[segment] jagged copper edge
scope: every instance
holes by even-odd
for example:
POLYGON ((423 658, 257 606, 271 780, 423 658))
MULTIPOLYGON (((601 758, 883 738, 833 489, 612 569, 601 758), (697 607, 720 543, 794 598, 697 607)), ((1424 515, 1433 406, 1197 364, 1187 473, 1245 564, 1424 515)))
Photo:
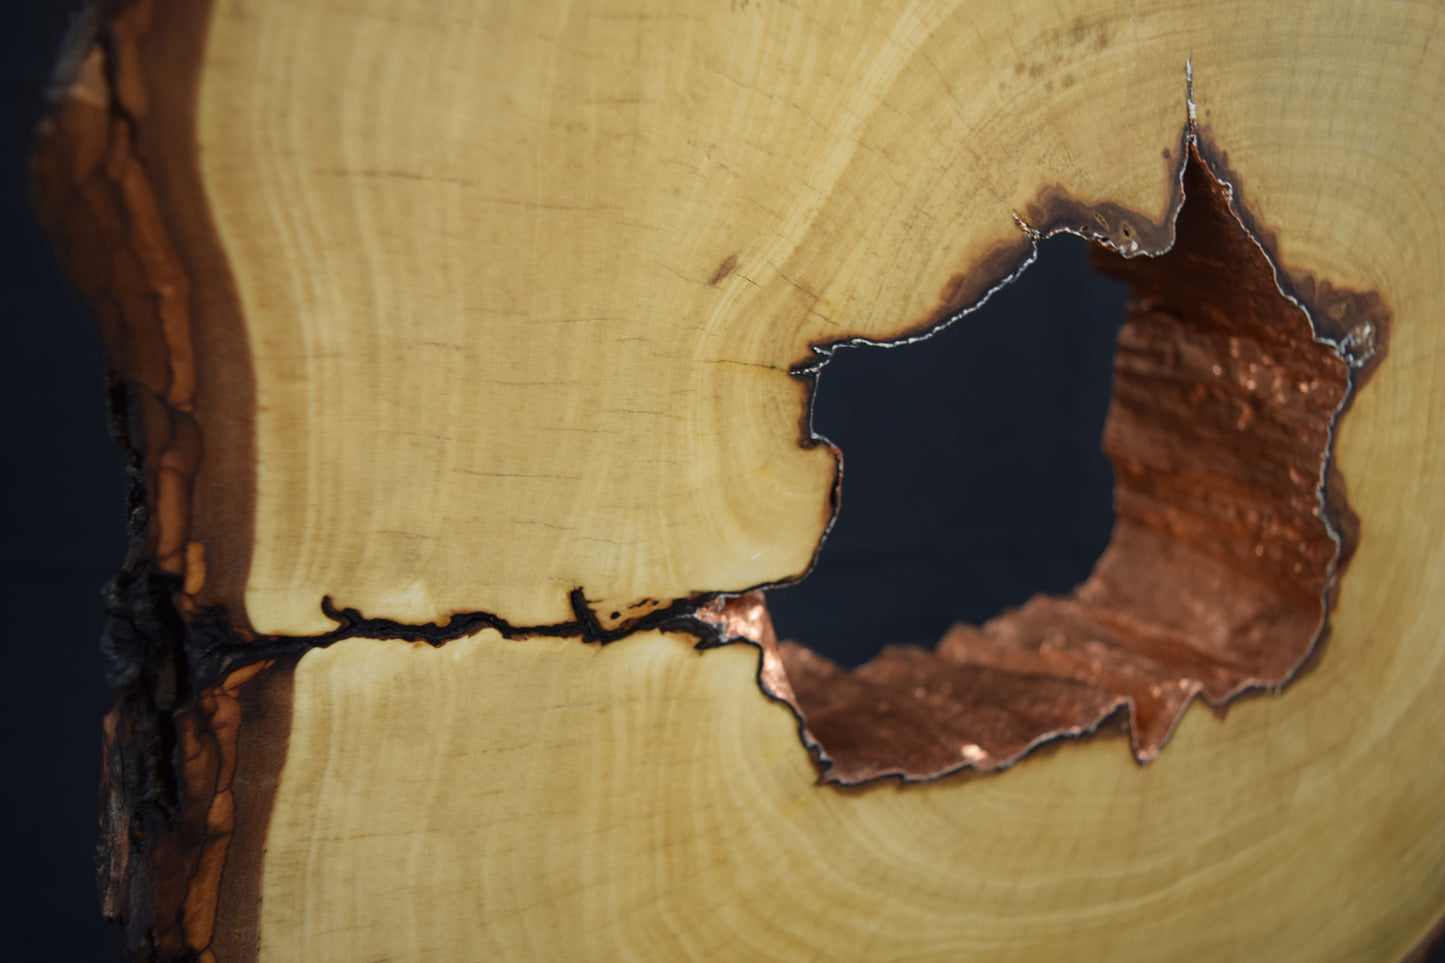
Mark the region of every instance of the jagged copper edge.
MULTIPOLYGON (((1276 293, 1303 314, 1315 343, 1328 345, 1348 368, 1347 388, 1329 415, 1315 491, 1319 519, 1334 547, 1319 600, 1319 615, 1307 646, 1280 677, 1257 675, 1244 678, 1223 693, 1209 694, 1198 681, 1186 681, 1179 694, 1178 707, 1159 739, 1145 742, 1131 725, 1131 750, 1141 764, 1151 761, 1171 738, 1189 704, 1197 697, 1220 709, 1248 690, 1266 689, 1278 694, 1312 658, 1327 630, 1331 596, 1352 547, 1334 520, 1350 513, 1347 505, 1331 499, 1334 431, 1340 415, 1348 408, 1363 373, 1367 375, 1382 353, 1388 317, 1377 296, 1362 297, 1349 291, 1340 299, 1371 304, 1377 310, 1335 333, 1323 329, 1306 299, 1297 295, 1298 281, 1281 268, 1252 225, 1254 220, 1241 210, 1237 185, 1217 172, 1222 163, 1204 141, 1197 122, 1192 87, 1192 65, 1186 64, 1189 121, 1183 129, 1181 158, 1176 177, 1178 193, 1167 220, 1168 239, 1166 244, 1144 248, 1135 237, 1122 245, 1116 237, 1059 223, 1040 229, 1014 214, 1031 248, 1020 266, 970 304, 927 330, 888 343, 857 339, 842 343, 890 346, 926 339, 978 307, 1037 258, 1037 243, 1057 233, 1071 233, 1093 241, 1126 258, 1163 255, 1174 249, 1178 217, 1182 208, 1184 179, 1190 164, 1198 162, 1223 193, 1227 210, 1240 232, 1257 250, 1270 269, 1276 293)), ((797 718, 801 739, 823 769, 819 780, 844 785, 858 785, 893 776, 904 782, 929 781, 970 769, 996 771, 1010 767, 1039 746, 1063 739, 1090 735, 1123 710, 1132 721, 1139 709, 1134 699, 1122 694, 1107 702, 1087 723, 1045 729, 1018 751, 981 767, 965 753, 958 763, 921 772, 897 764, 850 776, 837 773, 835 756, 811 729, 787 670, 782 649, 767 613, 764 592, 768 585, 745 593, 722 597, 699 611, 698 617, 717 626, 724 638, 748 640, 760 646, 759 683, 767 695, 787 705, 797 718)), ((817 362, 794 369, 814 376, 838 345, 816 346, 817 362)), ((832 445, 822 435, 812 433, 813 442, 832 445)))
MULTIPOLYGON (((800 739, 820 769, 819 783, 845 787, 864 786, 894 777, 906 784, 931 782, 978 768, 968 760, 946 770, 919 774, 900 766, 878 771, 861 778, 848 778, 831 774, 836 761, 809 727, 782 660, 780 645, 768 610, 764 590, 754 589, 740 594, 720 596, 699 609, 695 617, 717 630, 717 641, 709 643, 709 647, 740 642, 752 644, 760 650, 757 681, 765 695, 786 707, 794 717, 800 739)), ((1129 707, 1129 700, 1121 697, 1089 724, 1045 731, 1037 736, 1020 752, 986 771, 1004 771, 1036 749, 1057 741, 1094 735, 1121 710, 1129 707)))

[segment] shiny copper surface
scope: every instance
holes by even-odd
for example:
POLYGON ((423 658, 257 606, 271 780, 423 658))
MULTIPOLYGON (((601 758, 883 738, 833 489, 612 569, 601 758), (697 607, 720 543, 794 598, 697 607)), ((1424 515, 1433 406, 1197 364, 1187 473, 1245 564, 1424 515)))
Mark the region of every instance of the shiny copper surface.
POLYGON ((797 711, 797 700, 782 661, 776 636, 762 591, 756 590, 736 596, 724 596, 700 608, 697 613, 698 617, 719 627, 724 639, 746 639, 757 643, 762 650, 762 660, 759 671, 759 682, 768 694, 790 705, 797 711))
POLYGON ((1103 442, 1116 476, 1114 537, 1089 579, 1066 597, 1039 596, 981 626, 955 625, 933 651, 892 647, 852 673, 794 642, 776 643, 760 595, 719 604, 717 619, 764 646, 764 681, 772 692, 794 706, 818 746, 826 780, 851 784, 887 775, 922 780, 964 768, 994 770, 1008 766, 1045 740, 1089 732, 1123 709, 1135 756, 1144 763, 1157 755, 1196 695, 1217 706, 1250 687, 1280 687, 1296 673, 1324 628, 1329 590, 1338 574, 1342 542, 1326 519, 1350 517, 1337 484, 1328 486, 1333 505, 1324 496, 1333 421, 1349 391, 1349 363, 1332 345, 1316 338, 1307 314, 1279 291, 1271 264, 1229 207, 1229 193, 1191 150, 1175 246, 1162 256, 1126 259, 1100 246, 1095 267, 1128 282, 1136 302, 1119 337, 1114 393, 1103 442))

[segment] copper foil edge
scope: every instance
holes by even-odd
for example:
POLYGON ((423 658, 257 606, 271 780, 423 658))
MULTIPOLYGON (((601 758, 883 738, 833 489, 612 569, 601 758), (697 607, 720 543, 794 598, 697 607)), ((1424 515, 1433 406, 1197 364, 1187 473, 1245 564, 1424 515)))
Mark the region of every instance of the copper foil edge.
POLYGON ((957 623, 932 651, 894 646, 851 673, 796 642, 778 642, 760 590, 717 601, 702 615, 732 637, 751 639, 763 650, 760 680, 770 694, 793 707, 829 781, 849 785, 888 776, 920 781, 967 769, 988 772, 1006 768, 1045 742, 1094 732, 1117 713, 1125 715, 1134 757, 1145 764, 1161 752, 1184 712, 1196 696, 1220 707, 1248 688, 1281 689, 1305 661, 1326 623, 1328 593, 1338 576, 1342 541, 1326 519, 1349 508, 1323 499, 1334 421, 1350 391, 1349 364, 1329 342, 1316 338, 1308 314, 1279 291, 1271 263, 1232 210, 1230 189, 1214 178, 1191 146, 1175 245, 1161 256, 1126 258, 1098 247, 1095 268, 1127 281, 1136 302, 1120 335, 1104 447, 1115 469, 1117 526, 1109 546, 1087 580, 1066 597, 1040 596, 977 627, 957 623))

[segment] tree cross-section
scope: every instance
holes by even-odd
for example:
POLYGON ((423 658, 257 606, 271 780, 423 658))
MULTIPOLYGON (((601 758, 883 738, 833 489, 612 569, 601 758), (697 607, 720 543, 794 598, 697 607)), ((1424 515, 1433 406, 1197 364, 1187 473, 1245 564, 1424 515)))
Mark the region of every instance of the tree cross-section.
POLYGON ((36 152, 37 196, 62 258, 95 309, 112 359, 114 418, 134 457, 133 553, 111 589, 102 868, 105 904, 134 956, 166 960, 546 959, 1399 960, 1425 943, 1445 905, 1445 579, 1445 203, 1432 175, 1444 148, 1445 14, 1427 5, 1331 0, 1289 12, 1269 3, 955 2, 494 3, 466 0, 103 0, 75 33, 36 152), (1116 547, 1080 592, 949 634, 936 658, 974 672, 968 698, 932 699, 946 673, 892 653, 907 710, 773 637, 756 589, 805 576, 837 508, 837 458, 809 429, 812 374, 832 344, 920 337, 964 315, 1060 229, 1091 235, 1142 301, 1125 330, 1109 448, 1122 483, 1116 547), (1045 706, 1040 693, 1099 682, 1096 714, 1075 725, 1036 712, 1034 735, 1086 730, 1119 704, 1131 709, 1138 762, 1115 739, 1084 739, 987 776, 1018 753, 987 748, 938 713, 1045 706), (1243 697, 1221 715, 1184 705, 1278 684, 1308 667, 1281 697, 1243 697), (1195 215, 1234 232, 1201 246, 1185 234, 1195 215))

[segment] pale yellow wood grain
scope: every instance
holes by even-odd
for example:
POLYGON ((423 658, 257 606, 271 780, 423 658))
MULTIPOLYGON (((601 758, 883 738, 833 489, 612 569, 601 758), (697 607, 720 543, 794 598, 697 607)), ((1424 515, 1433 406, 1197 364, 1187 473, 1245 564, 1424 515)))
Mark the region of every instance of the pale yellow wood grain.
POLYGON ((684 636, 640 635, 601 649, 563 640, 508 642, 488 634, 433 648, 357 639, 306 656, 297 674, 292 740, 267 839, 261 927, 263 959, 1130 960, 1399 960, 1445 906, 1445 828, 1440 817, 1440 640, 1436 628, 1388 640, 1389 659, 1351 604, 1326 662, 1282 698, 1248 699, 1221 721, 1199 708, 1189 713, 1169 749, 1149 768, 1135 766, 1122 739, 1088 741, 1026 762, 999 778, 844 792, 818 785, 787 710, 763 698, 754 681, 757 650, 743 645, 697 654, 684 636))
POLYGON ((1343 424, 1337 454, 1364 529, 1322 658, 1283 698, 1248 698, 1221 721, 1195 708, 1157 763, 1140 770, 1119 741, 1072 745, 997 778, 845 793, 818 786, 789 714, 757 691, 753 648, 694 653, 684 637, 640 635, 601 649, 572 640, 505 641, 489 633, 433 648, 358 638, 305 656, 297 672, 291 743, 266 842, 261 939, 267 960, 477 959, 1390 960, 1401 956, 1445 910, 1445 633, 1445 301, 1440 286, 1445 216, 1433 169, 1445 152, 1437 102, 1445 84, 1438 8, 1382 3, 1265 4, 897 3, 484 4, 467 0, 219 0, 200 98, 200 158, 217 228, 235 273, 256 365, 259 477, 247 614, 260 632, 323 632, 320 597, 413 623, 484 609, 522 625, 571 618, 566 592, 581 585, 601 609, 766 583, 804 570, 826 522, 833 464, 825 450, 798 448, 802 396, 787 372, 817 340, 897 336, 929 315, 950 279, 1020 233, 1014 217, 1048 185, 1163 217, 1186 111, 1185 62, 1192 62, 1197 110, 1287 271, 1379 293, 1394 316, 1388 357, 1343 424))
POLYGON ((255 356, 259 476, 255 551, 245 599, 253 625, 266 633, 326 630, 317 600, 329 591, 368 614, 418 622, 478 608, 526 625, 568 618, 567 591, 582 585, 604 616, 629 601, 744 588, 804 571, 826 522, 834 462, 824 449, 799 450, 800 387, 786 369, 810 358, 809 343, 858 335, 893 337, 925 320, 951 278, 995 245, 1019 241, 1014 215, 1047 183, 1061 183, 1087 201, 1111 199, 1163 218, 1186 112, 1187 37, 1175 11, 1097 18, 1086 4, 1030 26, 1011 5, 680 4, 671 9, 603 3, 561 7, 377 0, 306 3, 218 2, 200 104, 203 169, 220 237, 232 260, 255 356), (1107 127, 1088 119, 1102 105, 1107 127))

